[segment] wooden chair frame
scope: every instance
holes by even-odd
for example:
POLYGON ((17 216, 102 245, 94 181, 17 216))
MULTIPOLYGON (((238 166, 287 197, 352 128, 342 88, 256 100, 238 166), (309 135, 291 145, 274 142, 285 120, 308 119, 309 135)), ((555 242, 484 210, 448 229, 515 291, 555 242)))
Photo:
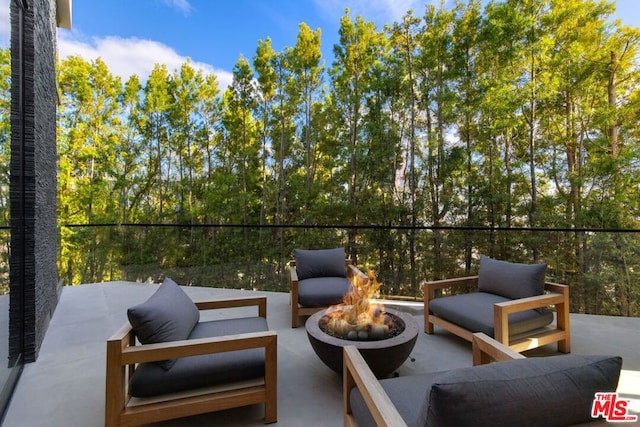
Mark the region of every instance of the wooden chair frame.
MULTIPOLYGON (((298 303, 298 299, 299 285, 295 259, 289 262, 290 280, 290 291, 291 317, 292 328, 297 328, 300 324, 300 316, 309 316, 319 311, 327 308, 327 306, 315 307, 309 307, 303 306, 298 303)), ((367 275, 361 271, 353 264, 351 259, 345 259, 345 266, 347 273, 347 279, 350 280, 357 276, 366 279, 367 275)))
MULTIPOLYGON (((145 345, 136 345, 136 340, 131 325, 127 322, 107 341, 105 426, 132 426, 215 411, 258 403, 265 403, 265 423, 277 422, 277 335, 275 331, 268 331, 145 345), (128 382, 137 364, 176 358, 249 349, 254 348, 265 348, 265 372, 264 379, 250 384, 242 383, 196 390, 191 393, 181 393, 144 399, 132 398, 128 393, 128 382)), ((196 302, 197 309, 205 310, 253 306, 258 306, 258 316, 266 318, 266 297, 196 302)))
MULTIPOLYGON (((353 387, 357 387, 361 393, 365 403, 377 426, 390 426, 399 427, 406 426, 405 422, 358 350, 355 346, 345 346, 343 350, 343 404, 344 426, 357 427, 357 422, 352 412, 350 400, 350 392, 353 387)), ((482 333, 474 333, 471 339, 473 350, 473 362, 474 366, 491 362, 525 358, 526 357, 482 333)))
MULTIPOLYGON (((542 295, 514 300, 495 304, 494 309, 495 340, 518 352, 524 351, 556 342, 560 352, 570 353, 569 286, 560 284, 546 282, 544 288, 546 293, 542 295), (555 324, 520 335, 509 337, 508 315, 513 313, 550 306, 556 306, 555 324)), ((423 283, 424 311, 425 309, 424 323, 425 333, 433 334, 435 324, 471 342, 474 331, 467 330, 433 313, 428 309, 430 301, 436 297, 436 290, 451 288, 478 287, 478 276, 465 277, 427 282, 423 283)))

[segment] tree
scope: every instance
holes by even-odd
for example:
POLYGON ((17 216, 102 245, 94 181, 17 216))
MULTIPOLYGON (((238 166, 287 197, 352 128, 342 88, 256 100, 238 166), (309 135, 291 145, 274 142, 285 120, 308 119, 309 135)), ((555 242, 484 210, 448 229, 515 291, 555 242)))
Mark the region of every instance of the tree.
POLYGON ((289 51, 289 62, 292 73, 293 89, 296 93, 296 99, 300 99, 302 112, 300 139, 304 148, 305 158, 305 171, 306 175, 304 205, 304 224, 312 224, 309 216, 309 204, 313 197, 313 185, 316 166, 314 140, 318 130, 312 128, 312 113, 314 103, 322 82, 323 67, 320 63, 321 57, 321 33, 320 28, 313 32, 306 23, 301 23, 295 47, 289 51))
MULTIPOLYGON (((348 8, 341 19, 339 44, 334 46, 335 61, 330 71, 334 92, 334 105, 338 114, 339 123, 344 123, 343 127, 337 129, 339 137, 349 149, 345 153, 348 159, 347 187, 351 220, 354 225, 359 223, 362 208, 360 196, 364 182, 359 165, 368 151, 363 140, 364 111, 371 86, 375 68, 383 54, 385 39, 382 33, 377 32, 374 23, 365 21, 360 15, 352 22, 348 8)), ((349 233, 349 246, 352 259, 357 260, 358 230, 352 227, 349 233)))
MULTIPOLYGON (((234 67, 232 84, 224 94, 224 110, 222 122, 226 132, 225 139, 226 148, 231 162, 227 166, 232 168, 227 172, 232 174, 237 180, 229 191, 237 193, 239 206, 233 206, 234 212, 241 212, 241 225, 249 225, 255 209, 260 201, 257 191, 258 180, 260 143, 257 123, 252 114, 256 105, 256 95, 253 83, 253 71, 248 61, 241 56, 234 67)), ((245 227, 243 231, 244 238, 243 247, 247 248, 249 241, 249 230, 245 227)), ((230 219, 236 215, 229 215, 230 219)))
POLYGON ((144 209, 145 217, 152 221, 162 222, 165 218, 166 190, 170 173, 171 165, 168 158, 169 116, 172 101, 170 90, 170 76, 166 66, 156 64, 153 69, 143 89, 144 96, 140 111, 140 130, 146 149, 146 161, 147 179, 144 187, 145 191, 144 209))
MULTIPOLYGON (((118 98, 121 88, 120 79, 111 75, 105 63, 100 58, 90 63, 79 57, 69 57, 60 65, 59 84, 64 95, 61 116, 61 129, 58 150, 60 154, 59 169, 59 218, 62 223, 114 223, 120 208, 110 199, 113 188, 113 167, 116 155, 115 148, 118 136, 115 130, 121 110, 118 98)), ((60 269, 67 272, 70 283, 86 283, 101 280, 105 271, 110 269, 108 249, 98 243, 101 237, 96 234, 90 236, 83 230, 75 232, 68 230, 63 240, 61 258, 67 258, 68 263, 60 269), (85 248, 85 257, 75 259, 70 255, 81 255, 73 249, 74 244, 85 248), (79 278, 74 273, 75 267, 80 270, 79 278)))

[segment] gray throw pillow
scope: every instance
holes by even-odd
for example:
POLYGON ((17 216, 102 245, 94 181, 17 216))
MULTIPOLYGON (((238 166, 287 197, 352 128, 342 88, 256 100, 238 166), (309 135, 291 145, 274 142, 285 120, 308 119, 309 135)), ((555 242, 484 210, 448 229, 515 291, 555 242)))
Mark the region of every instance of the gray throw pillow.
POLYGON ((526 264, 514 263, 498 260, 482 255, 480 259, 480 267, 478 276, 478 287, 481 292, 486 292, 502 296, 511 299, 517 299, 540 295, 544 292, 545 276, 547 265, 543 263, 537 264, 526 264))
POLYGON ((294 256, 296 263, 296 268, 298 276, 298 280, 302 280, 314 277, 346 277, 345 258, 345 252, 343 248, 336 248, 334 249, 311 250, 299 249, 293 249, 294 256))
POLYGON ((623 359, 617 356, 593 356, 563 355, 515 360, 449 371, 436 378, 426 396, 428 408, 426 425, 439 426, 466 426, 485 427, 519 425, 547 427, 579 424, 591 421, 591 408, 596 392, 612 392, 616 390, 623 359))
MULTIPOLYGON (((199 311, 193 302, 186 294, 173 280, 166 278, 155 293, 146 301, 127 310, 128 319, 139 341, 143 344, 149 344, 184 340, 188 338, 192 330, 199 320, 199 311)), ((170 369, 175 360, 168 360, 158 363, 165 369, 170 369)))

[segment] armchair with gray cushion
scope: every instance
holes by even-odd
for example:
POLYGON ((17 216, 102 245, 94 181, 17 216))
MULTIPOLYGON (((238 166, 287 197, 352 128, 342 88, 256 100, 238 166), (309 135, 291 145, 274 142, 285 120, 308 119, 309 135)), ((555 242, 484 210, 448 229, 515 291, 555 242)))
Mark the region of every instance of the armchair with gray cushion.
POLYGON ((346 259, 346 255, 343 248, 317 250, 293 249, 294 260, 290 261, 290 277, 291 311, 292 327, 295 328, 299 326, 301 316, 308 316, 329 306, 341 303, 344 297, 349 291, 351 287, 351 280, 355 275, 366 279, 367 276, 353 265, 350 259, 346 259))
POLYGON ((266 298, 262 297, 200 302, 194 303, 174 281, 167 279, 147 301, 128 309, 129 321, 107 341, 105 425, 111 426, 144 424, 263 402, 265 411, 265 422, 269 423, 277 421, 277 332, 269 331, 266 319, 266 298), (200 321, 200 311, 246 307, 257 307, 257 315, 205 321, 200 321))
POLYGON ((471 342, 473 332, 482 332, 489 336, 519 352, 557 342, 558 350, 565 353, 570 352, 569 295, 569 286, 544 281, 547 264, 521 264, 497 260, 481 255, 479 274, 475 276, 427 282, 423 284, 424 308, 425 312, 424 321, 425 332, 432 335, 435 324, 471 342), (465 293, 454 293, 453 289, 473 291, 465 293), (554 305, 555 313, 549 307, 554 305))
POLYGON ((475 365, 495 360, 500 362, 453 370, 377 380, 355 346, 344 346, 343 393, 344 426, 426 426, 435 427, 458 426, 516 426, 542 427, 576 425, 593 421, 591 410, 596 392, 616 392, 623 359, 617 356, 593 356, 563 355, 547 357, 527 358, 482 333, 471 334, 475 365))

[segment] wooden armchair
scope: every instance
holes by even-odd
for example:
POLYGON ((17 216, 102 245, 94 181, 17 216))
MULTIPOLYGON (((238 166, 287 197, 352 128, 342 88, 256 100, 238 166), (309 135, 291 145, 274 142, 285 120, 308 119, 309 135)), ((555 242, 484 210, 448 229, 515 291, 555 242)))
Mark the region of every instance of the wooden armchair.
POLYGON ((543 263, 533 264, 522 264, 493 259, 481 254, 478 275, 474 276, 427 282, 423 284, 424 312, 424 326, 426 334, 433 334, 435 324, 471 342, 473 332, 482 332, 503 344, 519 352, 557 342, 558 350, 565 353, 570 352, 569 286, 545 282, 547 265, 543 263), (555 305, 555 316, 550 307, 555 305))
MULTIPOLYGON (((351 406, 351 391, 354 387, 358 389, 374 421, 377 426, 386 426, 403 427, 407 424, 376 377, 375 377, 357 348, 353 346, 344 346, 343 351, 343 402, 344 426, 357 427, 358 423, 355 418, 351 406)), ((503 361, 515 359, 524 359, 524 356, 499 343, 482 333, 472 334, 473 366, 490 363, 496 361, 503 361)))
MULTIPOLYGON (((467 277, 427 282, 423 284, 424 311, 425 309, 424 323, 425 333, 434 334, 434 325, 437 325, 456 335, 471 342, 474 332, 484 332, 499 342, 518 352, 524 351, 557 342, 559 352, 570 353, 569 286, 548 282, 544 282, 545 293, 541 295, 492 303, 493 313, 492 330, 472 330, 452 321, 443 315, 438 315, 431 310, 431 302, 436 299, 436 291, 455 288, 463 289, 468 288, 478 289, 478 276, 467 277), (555 317, 554 324, 515 334, 510 333, 510 315, 547 307, 555 305, 555 317)), ((471 316, 480 314, 476 311, 466 312, 471 316)))
POLYGON ((355 346, 344 346, 343 351, 343 410, 345 426, 371 425, 400 427, 410 425, 472 425, 476 426, 515 425, 539 426, 558 425, 582 425, 593 420, 591 413, 594 396, 597 392, 616 390, 623 360, 617 356, 596 356, 568 355, 528 358, 482 333, 474 333, 471 338, 473 350, 473 367, 378 380, 374 375, 355 346))
POLYGON ((289 266, 290 275, 291 317, 292 329, 299 326, 301 316, 309 316, 332 305, 341 303, 345 294, 349 292, 354 277, 367 278, 367 276, 354 265, 350 259, 345 259, 345 254, 343 248, 324 250, 294 250, 295 259, 290 261, 289 266), (304 272, 300 274, 300 263, 304 263, 304 272))
MULTIPOLYGON (((199 302, 195 304, 198 310, 207 310, 238 307, 258 306, 258 318, 229 319, 221 320, 228 322, 247 322, 224 326, 240 332, 229 335, 202 337, 203 332, 184 340, 141 345, 136 345, 136 336, 129 321, 107 341, 105 426, 132 426, 264 402, 265 408, 265 423, 277 422, 277 335, 275 331, 255 330, 245 325, 257 324, 250 319, 264 318, 260 322, 266 325, 266 297, 199 302), (151 365, 171 359, 177 359, 171 371, 185 372, 179 363, 188 359, 195 360, 191 356, 211 355, 250 349, 264 349, 264 372, 261 377, 197 388, 190 390, 140 398, 130 396, 130 381, 135 372, 145 365, 151 365)), ((203 370, 209 369, 208 363, 214 365, 219 362, 200 357, 197 363, 200 377, 203 370)), ((204 327, 201 331, 212 330, 207 324, 221 321, 199 322, 204 327)), ((219 375, 213 372, 212 377, 219 375)))

